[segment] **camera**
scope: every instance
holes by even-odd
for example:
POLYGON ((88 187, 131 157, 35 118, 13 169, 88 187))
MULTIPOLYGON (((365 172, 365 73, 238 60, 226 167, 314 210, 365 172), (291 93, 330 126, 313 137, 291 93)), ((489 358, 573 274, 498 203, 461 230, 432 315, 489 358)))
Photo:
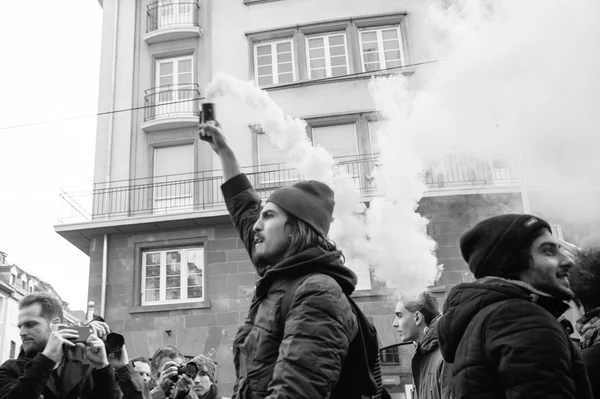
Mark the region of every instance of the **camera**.
POLYGON ((179 366, 178 367, 178 372, 176 376, 171 377, 171 378, 175 383, 178 379, 179 375, 185 374, 186 375, 192 379, 194 379, 199 370, 197 365, 193 362, 188 362, 187 364, 183 364, 179 366))
POLYGON ((111 332, 104 338, 104 342, 108 358, 113 358, 115 357, 120 358, 123 346, 125 342, 124 337, 120 334, 111 332))

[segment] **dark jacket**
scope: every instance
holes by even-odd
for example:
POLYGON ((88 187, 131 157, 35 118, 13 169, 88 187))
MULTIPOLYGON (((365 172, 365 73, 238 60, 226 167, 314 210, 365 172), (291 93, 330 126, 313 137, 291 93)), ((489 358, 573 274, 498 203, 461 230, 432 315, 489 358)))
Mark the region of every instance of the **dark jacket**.
POLYGON ((122 393, 123 399, 150 399, 151 397, 149 388, 143 381, 139 375, 134 369, 133 365, 131 362, 126 365, 115 370, 119 386, 122 393))
POLYGON ((440 351, 437 335, 437 326, 440 318, 436 318, 431 322, 427 332, 417 347, 412 360, 412 369, 414 385, 416 392, 412 399, 445 399, 449 397, 448 387, 449 381, 445 374, 447 369, 440 351))
POLYGON ((600 308, 596 308, 582 316, 576 323, 576 327, 581 336, 581 354, 591 385, 594 399, 600 399, 600 308))
POLYGON ((438 326, 438 336, 444 360, 451 364, 452 398, 509 398, 514 399, 545 398, 586 399, 591 397, 589 383, 580 357, 567 333, 557 321, 557 317, 569 307, 563 302, 543 294, 524 283, 494 278, 484 278, 473 283, 459 284, 451 290, 445 303, 444 312, 438 326))
POLYGON ((0 366, 0 399, 38 399, 42 394, 45 399, 115 399, 120 398, 120 393, 113 368, 109 366, 101 369, 96 369, 84 359, 76 356, 70 349, 59 379, 53 369, 56 363, 41 353, 29 358, 22 350, 17 359, 8 360, 0 366))
MULTIPOLYGON (((356 283, 356 275, 341 263, 341 252, 327 252, 318 248, 311 248, 261 272, 262 277, 258 281, 248 317, 240 328, 234 342, 234 362, 237 378, 234 388, 233 398, 239 399, 286 398, 336 398, 335 388, 350 343, 357 334, 357 322, 346 295, 353 291, 356 283), (280 314, 281 302, 284 294, 295 278, 313 273, 296 288, 287 315, 280 314)), ((244 174, 240 174, 226 182, 222 187, 228 210, 250 256, 254 246, 254 234, 252 227, 258 218, 261 202, 244 174)))

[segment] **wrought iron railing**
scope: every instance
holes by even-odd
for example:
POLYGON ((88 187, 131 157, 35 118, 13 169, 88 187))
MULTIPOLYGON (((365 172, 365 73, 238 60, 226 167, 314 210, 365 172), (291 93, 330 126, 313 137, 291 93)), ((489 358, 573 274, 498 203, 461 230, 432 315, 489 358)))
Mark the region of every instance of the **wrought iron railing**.
MULTIPOLYGON (((61 197, 68 212, 59 219, 59 223, 69 223, 77 221, 88 221, 118 218, 224 209, 223 197, 220 189, 223 179, 221 170, 215 170, 186 174, 164 176, 98 183, 91 190, 63 191, 61 197)), ((514 169, 495 167, 494 162, 475 161, 468 157, 450 156, 442 162, 432 164, 424 173, 424 180, 431 189, 500 185, 518 182, 518 175, 514 169)), ((359 156, 336 158, 334 174, 346 173, 351 176, 356 186, 360 190, 363 200, 369 200, 378 194, 373 176, 379 161, 377 154, 366 154, 359 156)), ((275 189, 298 182, 303 178, 295 168, 282 164, 271 164, 242 168, 261 197, 265 200, 275 189)))
POLYGON ((188 84, 176 84, 158 87, 145 90, 145 121, 150 121, 158 118, 176 115, 192 115, 197 114, 199 107, 199 103, 200 93, 198 84, 192 83, 188 84))
POLYGON ((163 0, 152 3, 147 6, 147 34, 162 28, 180 26, 199 26, 199 5, 198 1, 189 1, 163 0))

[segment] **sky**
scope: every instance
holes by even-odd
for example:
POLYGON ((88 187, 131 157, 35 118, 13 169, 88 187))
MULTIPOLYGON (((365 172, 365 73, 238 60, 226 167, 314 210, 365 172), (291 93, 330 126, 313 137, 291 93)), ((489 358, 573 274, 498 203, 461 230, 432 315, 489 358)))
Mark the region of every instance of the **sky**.
POLYGON ((58 219, 59 192, 62 187, 89 185, 93 182, 94 147, 96 131, 96 119, 93 115, 97 113, 102 10, 97 0, 30 0, 3 2, 0 14, 0 31, 4 56, 0 68, 1 107, 0 120, 0 181, 2 185, 0 197, 0 251, 7 253, 9 262, 53 285, 72 310, 86 310, 90 258, 53 231, 58 219), (86 115, 89 117, 50 123, 35 123, 86 115), (25 127, 9 127, 24 124, 33 124, 25 127))

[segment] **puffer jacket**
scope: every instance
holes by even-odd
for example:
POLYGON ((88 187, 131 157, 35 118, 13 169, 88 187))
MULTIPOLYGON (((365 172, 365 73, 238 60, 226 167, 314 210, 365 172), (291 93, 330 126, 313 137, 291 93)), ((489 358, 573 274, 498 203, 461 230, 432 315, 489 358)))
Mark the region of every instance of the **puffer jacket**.
MULTIPOLYGON (((260 272, 248 317, 240 328, 234 342, 234 361, 237 377, 233 395, 234 399, 291 398, 302 399, 337 398, 335 389, 350 343, 357 334, 358 328, 356 317, 346 296, 353 291, 356 284, 356 275, 341 263, 341 252, 327 252, 318 248, 311 248, 260 272), (310 274, 298 285, 292 298, 287 314, 281 314, 281 306, 284 295, 295 279, 310 274)), ((254 246, 254 234, 252 227, 258 218, 261 207, 260 200, 245 175, 239 174, 223 184, 222 189, 232 219, 250 256, 254 246)))
POLYGON ((457 285, 449 293, 438 327, 438 336, 442 354, 447 363, 450 363, 452 398, 503 398, 520 399, 539 398, 584 399, 591 398, 589 383, 579 354, 566 332, 556 320, 568 307, 565 303, 538 291, 525 283, 497 278, 483 278, 475 282, 457 285))
POLYGON ((437 326, 439 321, 439 317, 431 322, 427 332, 417 347, 412 360, 412 369, 414 385, 416 391, 412 399, 445 399, 449 397, 448 387, 449 381, 446 376, 448 367, 447 369, 440 351, 437 335, 437 326))

